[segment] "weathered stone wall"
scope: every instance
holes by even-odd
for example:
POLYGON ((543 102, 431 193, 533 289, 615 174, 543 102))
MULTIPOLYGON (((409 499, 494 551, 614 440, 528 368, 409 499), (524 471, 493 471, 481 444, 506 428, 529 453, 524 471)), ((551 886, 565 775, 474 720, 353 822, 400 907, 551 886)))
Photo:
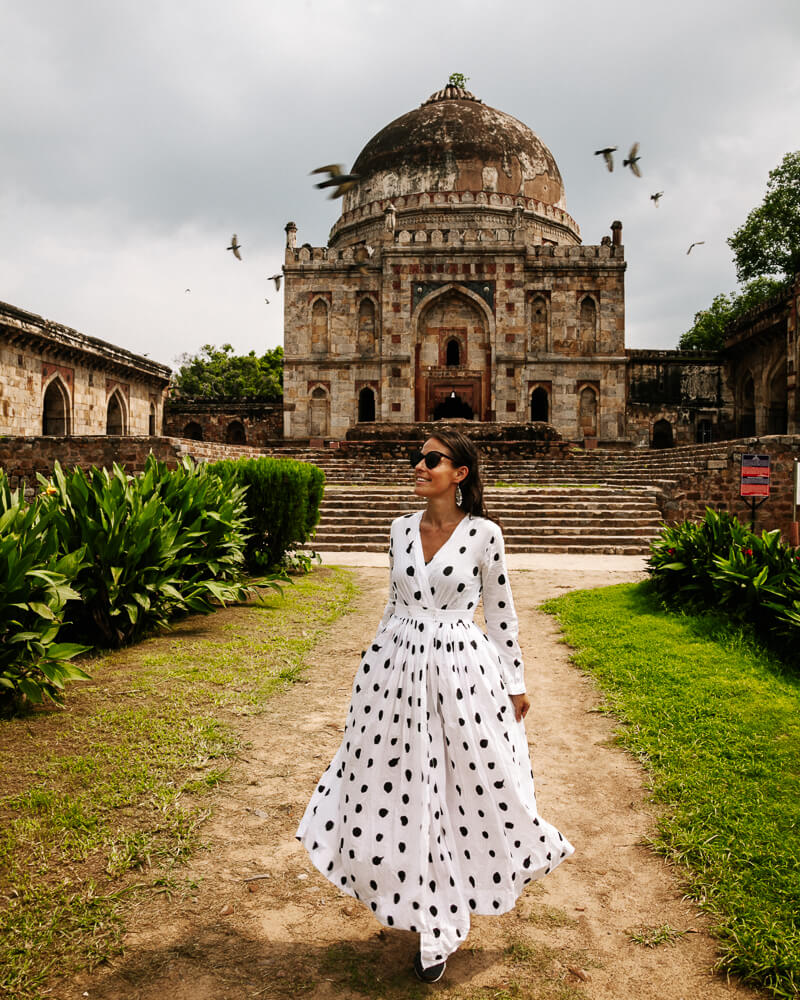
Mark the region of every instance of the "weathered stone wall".
POLYGON ((111 468, 114 463, 122 465, 131 473, 141 471, 150 453, 171 466, 175 466, 181 457, 189 455, 197 461, 213 461, 226 458, 259 457, 264 454, 263 449, 208 442, 191 441, 170 437, 89 435, 85 436, 0 438, 0 466, 10 478, 12 488, 17 488, 21 482, 30 487, 36 483, 36 473, 49 476, 57 460, 63 468, 83 467, 111 468))
POLYGON ((664 431, 663 422, 668 422, 673 445, 685 445, 734 437, 734 403, 726 361, 720 353, 710 352, 628 350, 628 402, 627 406, 628 432, 634 446, 647 447, 659 444, 656 425, 661 423, 659 430, 664 431))
POLYGON ((45 409, 55 416, 62 432, 81 435, 106 433, 110 400, 115 399, 119 406, 124 434, 140 435, 161 432, 164 400, 170 376, 169 368, 4 303, 0 303, 0 434, 42 435, 45 409))
POLYGON ((688 519, 702 519, 707 506, 717 510, 730 510, 743 522, 749 521, 749 505, 740 499, 741 455, 750 453, 767 454, 771 457, 771 480, 770 497, 756 512, 756 527, 757 531, 780 529, 783 539, 788 541, 793 514, 793 487, 792 480, 794 460, 800 459, 800 435, 785 436, 781 435, 720 443, 707 460, 705 469, 677 476, 676 483, 662 490, 659 505, 666 520, 673 523, 688 519))
POLYGON ((164 435, 189 438, 193 436, 187 429, 193 424, 200 428, 203 441, 209 441, 262 446, 283 436, 283 402, 266 403, 231 401, 196 401, 168 400, 165 405, 164 418, 164 435))

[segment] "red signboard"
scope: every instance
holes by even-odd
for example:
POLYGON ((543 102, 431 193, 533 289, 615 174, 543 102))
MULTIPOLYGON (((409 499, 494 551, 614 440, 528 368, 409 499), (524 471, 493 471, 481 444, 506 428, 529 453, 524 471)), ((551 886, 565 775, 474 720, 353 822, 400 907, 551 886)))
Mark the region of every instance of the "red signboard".
POLYGON ((770 492, 770 455, 744 454, 742 458, 740 496, 745 497, 768 497, 770 492))

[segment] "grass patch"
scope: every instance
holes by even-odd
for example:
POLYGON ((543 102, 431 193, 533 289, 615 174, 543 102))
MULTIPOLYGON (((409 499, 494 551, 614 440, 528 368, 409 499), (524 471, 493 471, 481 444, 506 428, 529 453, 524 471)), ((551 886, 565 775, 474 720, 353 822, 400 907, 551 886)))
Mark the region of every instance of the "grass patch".
POLYGON ((664 944, 673 944, 680 938, 686 935, 690 931, 681 931, 671 927, 668 923, 655 926, 643 925, 632 929, 629 933, 631 941, 644 947, 654 948, 664 944))
POLYGON ((689 895, 713 916, 721 953, 720 967, 787 1000, 800 994, 800 700, 800 679, 740 630, 730 630, 717 615, 675 615, 662 610, 646 583, 571 593, 545 603, 543 609, 557 616, 575 653, 574 662, 597 677, 608 706, 621 720, 619 741, 642 761, 651 775, 654 800, 665 805, 653 846, 684 867, 689 895))
POLYGON ((187 618, 172 632, 91 661, 92 681, 71 688, 67 711, 42 711, 0 723, 0 896, 7 905, 0 907, 0 995, 26 1000, 42 997, 49 978, 102 962, 120 951, 126 903, 134 895, 147 891, 174 895, 190 893, 197 886, 180 876, 180 863, 199 846, 203 822, 210 810, 209 794, 224 779, 241 745, 236 729, 237 717, 258 713, 269 698, 301 677, 307 655, 333 621, 346 611, 357 590, 346 570, 324 569, 300 578, 281 595, 270 594, 263 603, 227 608, 208 618, 187 618))

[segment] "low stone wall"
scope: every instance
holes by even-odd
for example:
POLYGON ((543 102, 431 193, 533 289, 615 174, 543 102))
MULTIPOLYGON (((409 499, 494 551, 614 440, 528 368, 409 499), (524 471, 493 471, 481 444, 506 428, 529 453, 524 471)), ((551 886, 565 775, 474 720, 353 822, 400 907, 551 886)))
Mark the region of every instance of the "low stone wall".
POLYGON ((180 438, 143 436, 139 437, 92 435, 59 437, 7 437, 0 439, 0 468, 4 469, 10 480, 12 488, 16 488, 22 483, 30 488, 34 485, 37 472, 49 477, 57 460, 63 468, 84 467, 110 467, 116 462, 132 473, 142 469, 150 453, 174 467, 182 456, 189 455, 199 461, 213 461, 226 458, 259 457, 264 454, 263 449, 209 442, 189 441, 180 438))
POLYGON ((254 447, 262 447, 283 436, 283 401, 270 403, 246 401, 220 401, 216 402, 168 400, 164 409, 164 432, 167 436, 196 438, 200 432, 203 441, 210 442, 245 444, 254 447))
POLYGON ((666 521, 673 523, 684 520, 703 518, 707 506, 717 510, 730 510, 743 522, 749 522, 751 508, 740 498, 741 462, 742 454, 765 454, 771 457, 771 473, 770 496, 756 511, 756 531, 780 529, 784 541, 788 541, 794 513, 793 502, 793 463, 800 458, 800 435, 774 435, 719 443, 705 462, 706 468, 677 476, 675 485, 663 488, 659 498, 659 505, 666 521))

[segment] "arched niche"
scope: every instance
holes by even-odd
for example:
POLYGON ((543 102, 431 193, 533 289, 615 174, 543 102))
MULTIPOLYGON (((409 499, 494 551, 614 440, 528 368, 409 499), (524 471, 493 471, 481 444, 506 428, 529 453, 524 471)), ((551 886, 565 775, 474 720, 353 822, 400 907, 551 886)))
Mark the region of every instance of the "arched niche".
POLYGON ((592 386, 585 386, 580 389, 578 399, 578 425, 583 437, 597 437, 598 415, 598 398, 596 389, 592 386))
POLYGON ((70 417, 71 409, 69 391, 60 377, 56 375, 46 387, 43 399, 42 414, 42 433, 46 436, 66 436, 70 434, 70 417))
POLYGON ((739 399, 739 437, 750 437, 756 435, 755 398, 755 384, 752 374, 748 371, 743 374, 740 386, 739 399))
POLYGON ((458 367, 460 363, 461 350, 458 338, 451 338, 446 342, 445 355, 445 365, 448 367, 458 367))
POLYGON ((182 437, 186 439, 200 441, 204 440, 203 429, 199 423, 195 421, 189 421, 184 427, 182 433, 182 437))
POLYGON ((592 296, 586 294, 580 302, 579 313, 579 338, 581 353, 591 354, 596 352, 597 344, 597 304, 592 296))
POLYGON ((376 325, 376 311, 374 302, 369 297, 363 297, 359 303, 358 320, 357 348, 360 353, 372 353, 375 349, 376 325))
POLYGON ((119 436, 127 434, 127 409, 124 398, 117 388, 111 394, 107 402, 106 425, 106 434, 112 436, 119 436))
POLYGON ((329 350, 329 309, 328 304, 323 298, 315 298, 311 308, 311 350, 313 354, 327 354, 329 350))
POLYGON ((324 437, 328 435, 330 423, 329 413, 330 409, 328 393, 324 387, 318 386, 311 391, 309 408, 310 426, 310 437, 324 437))
POLYGON ((767 434, 786 434, 788 426, 788 396, 786 360, 784 356, 769 376, 766 384, 767 396, 766 402, 767 412, 767 434))
POLYGON ((229 422, 226 428, 225 437, 226 443, 239 445, 243 445, 247 443, 245 427, 241 421, 237 419, 229 422))
POLYGON ((549 350, 549 312, 547 298, 542 295, 535 295, 530 301, 530 331, 529 350, 534 353, 539 352, 545 352, 549 350))
POLYGON ((156 432, 156 409, 154 403, 151 402, 149 407, 148 424, 148 432, 149 436, 155 436, 156 432))

